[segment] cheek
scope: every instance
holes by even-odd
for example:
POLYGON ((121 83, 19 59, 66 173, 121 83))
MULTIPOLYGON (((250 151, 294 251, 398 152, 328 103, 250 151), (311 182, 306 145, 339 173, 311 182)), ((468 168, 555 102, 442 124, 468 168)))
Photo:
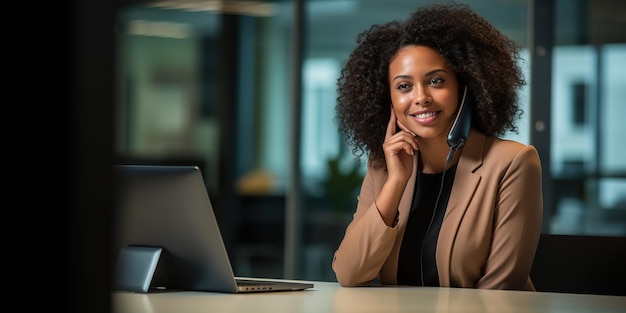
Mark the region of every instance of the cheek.
POLYGON ((393 103, 394 108, 403 108, 410 104, 411 102, 411 97, 407 94, 396 93, 392 92, 391 95, 392 105, 393 103))
POLYGON ((408 97, 404 96, 395 96, 397 97, 392 97, 392 103, 393 109, 396 115, 396 118, 402 123, 406 123, 407 117, 407 113, 409 110, 411 106, 410 101, 406 101, 408 97))

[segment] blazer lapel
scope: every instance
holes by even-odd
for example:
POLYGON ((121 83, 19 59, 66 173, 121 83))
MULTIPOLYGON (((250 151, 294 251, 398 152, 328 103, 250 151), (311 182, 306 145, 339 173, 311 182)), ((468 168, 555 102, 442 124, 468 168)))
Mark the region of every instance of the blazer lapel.
POLYGON ((450 280, 451 251, 461 221, 473 196, 481 177, 473 172, 482 165, 482 157, 485 141, 484 135, 472 129, 467 142, 462 151, 457 167, 453 185, 438 239, 436 257, 437 263, 443 265, 442 268, 438 268, 440 281, 443 287, 449 286, 450 280))

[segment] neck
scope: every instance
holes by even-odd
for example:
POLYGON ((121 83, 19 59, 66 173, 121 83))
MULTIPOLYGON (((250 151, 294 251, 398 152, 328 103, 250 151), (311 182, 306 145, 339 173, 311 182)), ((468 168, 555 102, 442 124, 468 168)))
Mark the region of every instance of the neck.
POLYGON ((425 173, 438 173, 443 172, 447 165, 447 169, 457 163, 460 156, 460 149, 455 151, 450 163, 446 165, 446 160, 450 151, 450 147, 446 145, 444 146, 430 146, 426 148, 422 148, 420 145, 420 170, 425 173))

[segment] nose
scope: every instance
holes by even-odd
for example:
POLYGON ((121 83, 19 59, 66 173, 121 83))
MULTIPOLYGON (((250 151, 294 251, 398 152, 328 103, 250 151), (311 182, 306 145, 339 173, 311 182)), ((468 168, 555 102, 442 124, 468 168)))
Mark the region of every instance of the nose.
POLYGON ((419 86, 414 89, 415 92, 414 97, 414 104, 417 105, 427 105, 431 103, 432 99, 429 93, 428 94, 428 89, 421 86, 419 86))

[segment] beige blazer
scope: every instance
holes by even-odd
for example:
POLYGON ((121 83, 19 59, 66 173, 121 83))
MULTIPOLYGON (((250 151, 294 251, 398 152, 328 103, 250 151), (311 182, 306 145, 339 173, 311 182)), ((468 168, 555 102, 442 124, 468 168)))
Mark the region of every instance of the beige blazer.
MULTIPOLYGON (((543 208, 541 164, 537 150, 532 146, 484 135, 472 129, 459 160, 450 197, 438 238, 436 256, 440 286, 495 289, 535 290, 529 275, 541 231, 543 208)), ((412 173, 399 205, 398 223, 393 227, 388 227, 383 221, 374 202, 387 177, 385 165, 369 164, 360 191, 357 208, 340 244, 334 255, 332 266, 338 281, 343 286, 369 286, 377 277, 382 285, 397 285, 398 256, 412 201, 419 160, 415 155, 412 173)))

